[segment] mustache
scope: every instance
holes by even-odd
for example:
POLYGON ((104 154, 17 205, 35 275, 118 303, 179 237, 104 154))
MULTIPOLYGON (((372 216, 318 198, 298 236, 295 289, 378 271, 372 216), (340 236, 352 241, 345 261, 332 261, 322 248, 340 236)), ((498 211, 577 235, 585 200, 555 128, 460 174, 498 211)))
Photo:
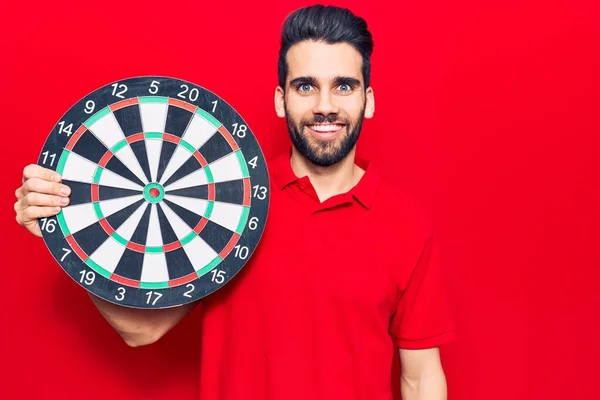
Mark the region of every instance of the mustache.
POLYGON ((349 125, 349 121, 345 119, 340 119, 338 114, 330 114, 326 115, 319 114, 315 114, 312 119, 306 119, 302 120, 302 125, 318 124, 329 123, 329 124, 338 123, 349 125))

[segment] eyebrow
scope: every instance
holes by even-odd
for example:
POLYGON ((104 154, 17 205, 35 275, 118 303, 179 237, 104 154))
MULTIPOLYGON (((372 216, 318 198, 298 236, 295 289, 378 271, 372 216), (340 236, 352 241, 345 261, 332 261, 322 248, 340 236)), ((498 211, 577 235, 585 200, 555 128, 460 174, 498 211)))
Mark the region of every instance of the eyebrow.
POLYGON ((315 77, 311 76, 301 76, 290 81, 290 86, 299 86, 303 84, 309 84, 313 86, 317 86, 317 80, 315 77))
POLYGON ((359 79, 353 78, 354 77, 349 77, 339 76, 341 77, 336 77, 334 81, 334 85, 337 86, 344 84, 351 86, 353 88, 360 87, 361 84, 359 79))
MULTIPOLYGON (((344 84, 346 84, 354 88, 361 86, 360 80, 352 77, 344 76, 339 76, 334 79, 334 86, 338 86, 344 84)), ((312 76, 302 76, 294 79, 290 81, 290 86, 299 86, 303 84, 309 84, 313 86, 317 86, 317 79, 312 76)))

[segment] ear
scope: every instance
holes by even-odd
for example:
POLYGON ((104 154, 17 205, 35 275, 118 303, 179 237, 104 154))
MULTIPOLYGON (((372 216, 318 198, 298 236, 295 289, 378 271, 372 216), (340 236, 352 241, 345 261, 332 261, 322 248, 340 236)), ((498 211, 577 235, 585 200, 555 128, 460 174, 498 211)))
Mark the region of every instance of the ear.
POLYGON ((274 102, 275 104, 275 110, 278 117, 283 118, 285 117, 284 91, 280 86, 276 87, 275 94, 274 102))
POLYGON ((368 87, 366 91, 366 101, 364 115, 365 118, 372 118, 374 114, 375 109, 375 105, 374 94, 372 87, 368 87))

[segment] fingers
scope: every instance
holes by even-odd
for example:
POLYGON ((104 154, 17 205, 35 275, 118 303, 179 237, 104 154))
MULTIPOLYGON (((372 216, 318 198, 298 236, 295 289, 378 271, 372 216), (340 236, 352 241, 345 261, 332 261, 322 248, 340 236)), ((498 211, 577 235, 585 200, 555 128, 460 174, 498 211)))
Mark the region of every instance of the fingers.
POLYGON ((36 236, 42 236, 37 219, 54 216, 60 212, 61 208, 69 204, 69 196, 71 192, 69 187, 61 183, 62 179, 60 175, 54 171, 35 164, 30 164, 24 168, 22 180, 23 184, 14 192, 17 199, 14 206, 16 214, 16 221, 27 229, 36 236))
POLYGON ((60 207, 48 207, 30 206, 17 213, 16 219, 19 224, 23 226, 36 236, 41 237, 42 235, 38 223, 37 219, 41 218, 50 217, 54 216, 60 212, 60 207))
POLYGON ((58 206, 63 207, 68 205, 70 201, 68 197, 64 197, 44 194, 35 192, 30 192, 21 198, 15 205, 15 211, 19 212, 31 206, 38 206, 53 207, 58 206))
POLYGON ((20 193, 16 193, 18 199, 20 194, 23 198, 29 193, 34 192, 53 195, 58 196, 68 196, 70 193, 70 188, 67 186, 62 184, 41 179, 42 178, 28 178, 23 185, 20 193))
POLYGON ((36 164, 30 164, 25 167, 23 171, 23 184, 27 180, 33 178, 38 178, 47 181, 57 182, 61 182, 61 178, 59 174, 52 170, 40 166, 36 164))
POLYGON ((47 207, 34 206, 25 208, 20 214, 22 223, 25 224, 31 221, 37 220, 37 219, 41 218, 54 216, 60 212, 60 207, 47 207))

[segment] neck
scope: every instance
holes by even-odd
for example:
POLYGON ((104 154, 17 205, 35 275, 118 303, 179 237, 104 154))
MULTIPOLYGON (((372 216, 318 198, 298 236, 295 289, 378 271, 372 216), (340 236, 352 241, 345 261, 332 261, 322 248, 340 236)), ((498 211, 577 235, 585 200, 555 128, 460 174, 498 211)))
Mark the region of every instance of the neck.
POLYGON ((292 170, 297 177, 308 176, 321 202, 322 202, 333 196, 347 192, 359 182, 365 171, 355 164, 355 148, 341 161, 333 165, 325 167, 319 166, 312 163, 302 155, 292 145, 291 164, 292 170))

